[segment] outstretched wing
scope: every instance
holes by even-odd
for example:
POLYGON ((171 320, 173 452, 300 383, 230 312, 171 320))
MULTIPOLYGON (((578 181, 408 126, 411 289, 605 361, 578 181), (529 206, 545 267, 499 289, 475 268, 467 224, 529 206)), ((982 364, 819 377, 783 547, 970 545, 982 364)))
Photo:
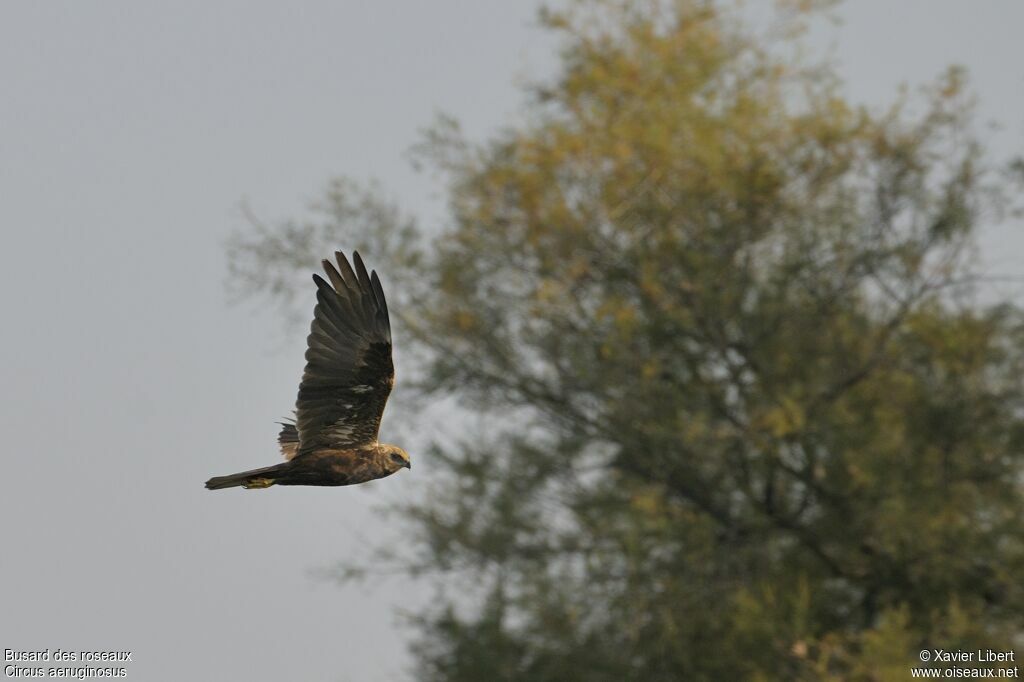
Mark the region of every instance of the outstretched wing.
POLYGON ((318 289, 313 321, 307 341, 306 364, 296 403, 296 424, 299 442, 297 456, 325 447, 353 448, 376 442, 382 414, 394 381, 390 326, 386 301, 376 272, 368 273, 358 253, 353 253, 354 271, 344 254, 336 251, 337 269, 328 259, 323 262, 330 284, 318 275, 313 276, 318 289))

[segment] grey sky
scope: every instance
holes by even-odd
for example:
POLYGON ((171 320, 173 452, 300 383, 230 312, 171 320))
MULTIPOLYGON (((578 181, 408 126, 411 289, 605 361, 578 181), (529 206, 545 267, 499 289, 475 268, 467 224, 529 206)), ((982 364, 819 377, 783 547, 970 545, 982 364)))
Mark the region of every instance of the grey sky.
MULTIPOLYGON (((201 488, 207 476, 276 462, 274 420, 290 411, 302 365, 303 328, 284 340, 273 314, 228 305, 223 292, 224 237, 244 225, 237 204, 246 197, 256 213, 271 220, 300 215, 333 175, 378 178, 413 211, 437 215, 436 184, 411 170, 402 155, 437 109, 456 114, 475 137, 516 119, 520 97, 514 82, 551 71, 555 62, 550 40, 532 27, 536 2, 381 2, 7 2, 0 5, 0 287, 4 323, 0 354, 0 418, 6 443, 3 474, 0 648, 133 649, 128 679, 387 680, 400 678, 409 661, 391 606, 418 604, 426 597, 420 587, 391 582, 366 591, 311 580, 309 570, 363 551, 367 539, 394 532, 369 517, 375 502, 415 490, 418 471, 356 489, 297 489, 212 494, 201 488)), ((845 24, 816 33, 817 45, 834 40, 853 98, 880 105, 890 99, 900 81, 927 82, 952 61, 969 66, 985 119, 999 119, 1006 127, 989 138, 1003 153, 1024 150, 1024 53, 1018 41, 1024 6, 1019 0, 855 0, 842 10, 845 24)), ((1020 274, 1023 242, 1018 224, 991 233, 985 247, 998 270, 1020 274)), ((384 421, 401 420, 393 407, 384 421)))

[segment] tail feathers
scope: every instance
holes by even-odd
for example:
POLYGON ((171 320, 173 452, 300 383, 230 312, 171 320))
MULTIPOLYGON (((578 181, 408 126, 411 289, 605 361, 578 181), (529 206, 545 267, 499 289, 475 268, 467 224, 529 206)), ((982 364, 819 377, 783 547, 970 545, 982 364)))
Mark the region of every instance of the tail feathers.
POLYGON ((233 487, 256 488, 266 488, 274 484, 276 476, 283 465, 274 465, 225 476, 213 477, 206 482, 205 487, 211 490, 216 490, 233 487))

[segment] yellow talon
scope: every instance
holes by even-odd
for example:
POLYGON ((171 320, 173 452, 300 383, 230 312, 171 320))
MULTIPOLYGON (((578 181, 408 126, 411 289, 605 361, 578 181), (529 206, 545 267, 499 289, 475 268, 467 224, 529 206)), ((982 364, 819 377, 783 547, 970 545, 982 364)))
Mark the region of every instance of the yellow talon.
POLYGON ((242 487, 248 489, 257 489, 268 488, 274 484, 274 480, 270 478, 254 478, 242 484, 242 487))

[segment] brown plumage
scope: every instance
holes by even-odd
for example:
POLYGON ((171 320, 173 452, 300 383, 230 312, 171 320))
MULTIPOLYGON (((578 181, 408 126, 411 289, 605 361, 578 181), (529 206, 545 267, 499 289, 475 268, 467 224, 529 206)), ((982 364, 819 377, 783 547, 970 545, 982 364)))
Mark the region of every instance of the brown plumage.
POLYGON ((211 479, 205 483, 210 490, 234 487, 263 488, 273 485, 301 485, 334 486, 357 484, 387 476, 403 468, 411 468, 408 454, 402 448, 377 442, 381 417, 394 382, 394 372, 391 355, 391 334, 386 301, 376 272, 368 273, 358 253, 353 253, 354 269, 343 253, 336 252, 337 268, 328 260, 322 261, 330 283, 318 275, 312 275, 317 287, 317 301, 307 345, 305 370, 299 387, 294 424, 283 424, 278 440, 285 463, 211 479))

